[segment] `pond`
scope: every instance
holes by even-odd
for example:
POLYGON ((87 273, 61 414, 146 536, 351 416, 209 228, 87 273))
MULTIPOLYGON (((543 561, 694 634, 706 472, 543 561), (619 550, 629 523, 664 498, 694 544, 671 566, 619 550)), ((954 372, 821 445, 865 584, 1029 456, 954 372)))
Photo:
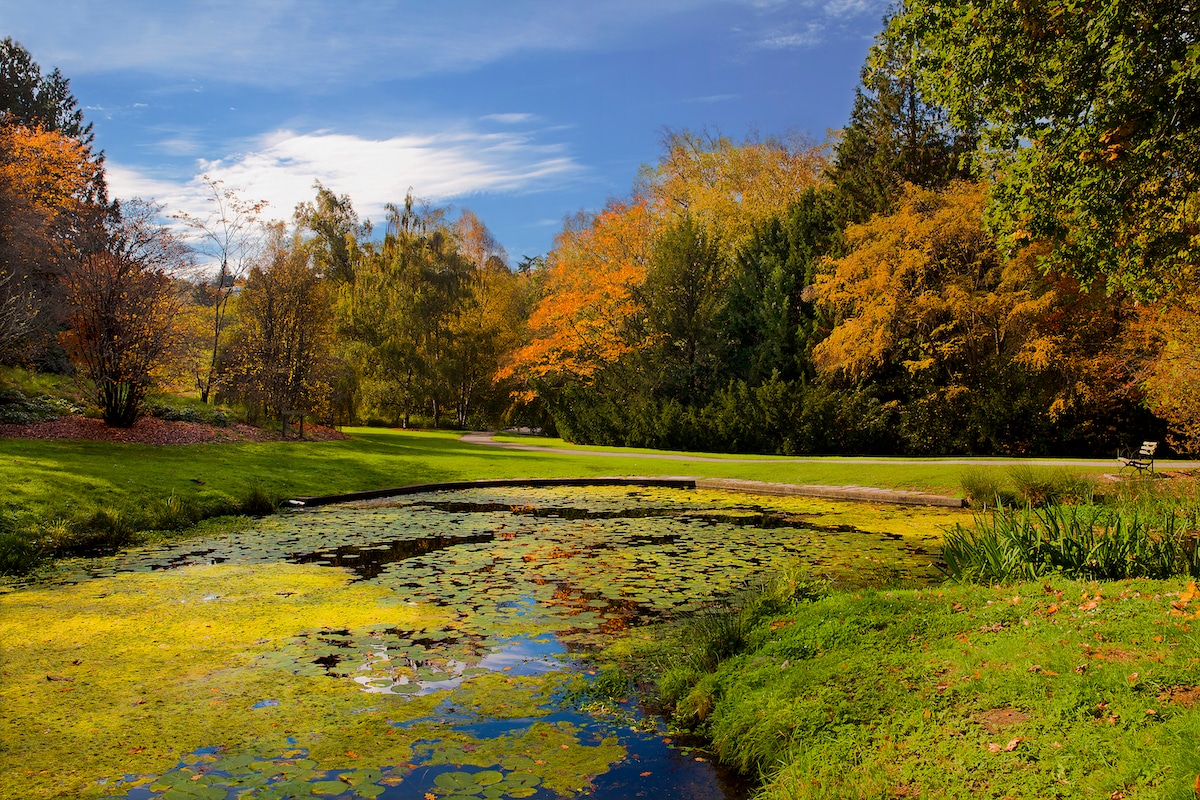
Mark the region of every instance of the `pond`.
POLYGON ((961 518, 960 512, 655 488, 469 489, 280 514, 237 533, 72 564, 57 580, 0 593, 0 767, 6 797, 220 798, 349 797, 412 799, 599 797, 741 798, 749 789, 626 697, 593 691, 596 670, 587 656, 620 635, 639 635, 646 624, 677 617, 738 593, 782 561, 800 559, 838 586, 872 582, 882 575, 928 582, 941 528, 961 518))

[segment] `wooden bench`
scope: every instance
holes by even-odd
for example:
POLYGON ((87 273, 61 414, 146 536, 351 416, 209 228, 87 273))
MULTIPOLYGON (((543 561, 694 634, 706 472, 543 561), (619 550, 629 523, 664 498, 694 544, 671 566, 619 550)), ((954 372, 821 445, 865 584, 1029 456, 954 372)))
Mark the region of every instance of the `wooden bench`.
POLYGON ((1121 464, 1121 469, 1134 468, 1140 475, 1145 472, 1154 473, 1154 456, 1159 442, 1142 442, 1140 449, 1135 452, 1127 452, 1118 451, 1117 459, 1121 464))

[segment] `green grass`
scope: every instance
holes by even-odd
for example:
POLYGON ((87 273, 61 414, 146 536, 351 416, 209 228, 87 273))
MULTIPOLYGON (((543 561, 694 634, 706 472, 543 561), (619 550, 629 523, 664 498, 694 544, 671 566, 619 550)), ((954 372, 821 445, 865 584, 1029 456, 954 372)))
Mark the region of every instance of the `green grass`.
POLYGON ((420 432, 354 427, 349 440, 322 442, 267 442, 156 447, 102 442, 0 439, 0 482, 9 489, 0 503, 10 511, 44 517, 68 514, 81 505, 142 505, 172 494, 198 503, 239 497, 254 483, 279 496, 319 495, 428 482, 482 478, 581 477, 608 475, 689 475, 800 483, 860 484, 956 493, 957 468, 937 465, 861 464, 834 461, 817 464, 780 463, 768 459, 752 464, 575 455, 508 450, 459 442, 457 432, 420 432))
POLYGON ((732 627, 705 620, 702 631, 673 636, 657 631, 641 633, 609 651, 609 656, 652 672, 677 722, 710 737, 713 754, 762 781, 761 800, 870 797, 1191 798, 1200 768, 1197 644, 1195 599, 1183 580, 1095 584, 1057 579, 1002 588, 970 587, 844 592, 775 609, 732 627), (734 650, 712 667, 713 653, 724 653, 734 650))

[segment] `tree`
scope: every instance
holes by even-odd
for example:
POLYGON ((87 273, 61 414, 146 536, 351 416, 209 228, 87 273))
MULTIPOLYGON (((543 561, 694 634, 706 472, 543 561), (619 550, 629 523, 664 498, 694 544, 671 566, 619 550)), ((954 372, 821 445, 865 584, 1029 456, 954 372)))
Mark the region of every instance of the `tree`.
POLYGON ((732 259, 726 303, 717 325, 727 339, 726 373, 755 387, 775 376, 789 382, 804 375, 811 376, 811 350, 819 337, 818 314, 810 288, 823 258, 833 253, 840 242, 842 222, 838 215, 832 191, 806 190, 783 217, 774 217, 755 226, 754 234, 732 259))
POLYGON ((1141 329, 1149 339, 1144 366, 1147 403, 1156 414, 1167 420, 1171 429, 1169 441, 1179 452, 1200 453, 1200 297, 1193 293, 1178 298, 1172 304, 1161 307, 1151 306, 1142 308, 1141 329))
POLYGON ((208 215, 199 217, 186 213, 176 214, 175 218, 195 232, 195 251, 216 261, 216 273, 211 282, 211 336, 206 358, 196 367, 195 378, 201 401, 208 402, 216 374, 218 355, 226 325, 226 315, 237 281, 243 278, 250 266, 257 257, 263 234, 261 214, 267 204, 266 200, 246 201, 234 190, 226 187, 223 181, 205 175, 203 179, 212 194, 208 199, 214 206, 208 215))
POLYGON ((134 200, 123 208, 115 205, 107 229, 105 248, 86 255, 78 267, 67 275, 70 307, 69 328, 62 336, 68 354, 92 384, 94 398, 107 425, 127 428, 136 422, 145 395, 153 384, 155 372, 170 352, 175 338, 175 319, 178 308, 169 272, 186 266, 186 250, 168 229, 154 222, 158 207, 134 200))
POLYGON ((721 331, 717 324, 726 298, 727 267, 719 248, 689 216, 663 231, 655 241, 645 281, 635 294, 646 309, 643 337, 648 344, 644 351, 647 383, 657 389, 656 394, 686 403, 699 401, 707 395, 717 378, 722 355, 721 331))
POLYGON ((841 133, 828 176, 833 185, 833 193, 847 222, 861 223, 878 213, 891 213, 908 184, 937 190, 952 180, 970 178, 967 162, 978 141, 976 135, 952 127, 945 109, 926 100, 907 67, 911 49, 892 39, 881 38, 871 49, 861 75, 849 124, 841 133))
MULTIPOLYGON (((654 240, 661 223, 645 199, 638 198, 631 202, 612 201, 597 215, 579 214, 567 221, 548 257, 542 297, 532 312, 528 325, 530 338, 501 373, 501 377, 520 374, 528 382, 560 383, 568 380, 589 383, 602 368, 634 350, 639 343, 630 340, 630 321, 645 312, 635 293, 645 279, 654 240)), ((532 389, 526 389, 525 399, 532 398, 532 389)))
POLYGON ((782 215, 804 190, 815 186, 827 162, 826 148, 804 140, 752 139, 738 143, 726 137, 685 131, 667 131, 663 143, 664 154, 654 168, 643 168, 638 192, 650 200, 656 214, 668 218, 690 217, 728 256, 743 245, 755 225, 773 216, 782 215))
POLYGON ((322 276, 334 282, 353 283, 356 267, 362 255, 358 242, 369 239, 371 232, 370 223, 361 223, 348 195, 338 196, 318 181, 314 184, 318 194, 315 200, 297 205, 294 215, 297 225, 312 232, 314 236, 311 245, 313 261, 322 276))
POLYGON ((1125 286, 1147 295, 1163 294, 1192 281, 1200 261, 1200 224, 1196 213, 1200 184, 1200 17, 1193 3, 1174 0, 1106 0, 1046 2, 999 0, 908 0, 886 33, 895 44, 913 42, 912 70, 924 92, 948 109, 954 124, 983 133, 985 174, 1000 176, 991 208, 1006 247, 1047 239, 1055 245, 1050 263, 1088 283, 1099 276, 1111 276, 1110 287, 1125 286))
POLYGON ((1030 247, 1009 260, 1003 257, 982 222, 986 194, 979 184, 955 182, 941 192, 909 187, 894 214, 846 229, 847 255, 830 261, 828 274, 817 276, 815 297, 835 314, 836 324, 813 353, 820 370, 850 386, 868 387, 893 408, 896 436, 910 452, 1043 452, 1052 447, 1094 451, 1112 441, 1120 421, 1130 419, 1138 397, 1124 390, 1132 378, 1115 346, 1130 308, 1120 294, 1085 293, 1077 282, 1059 274, 1041 275, 1037 267, 1040 251, 1030 247))
POLYGON ((221 369, 223 391, 249 404, 261 406, 270 417, 281 418, 288 412, 320 413, 330 397, 332 321, 328 284, 313 265, 310 248, 297 233, 289 235, 281 222, 269 228, 263 264, 252 266, 238 300, 238 322, 222 360, 221 369))
POLYGON ((98 231, 103 208, 90 201, 97 194, 95 165, 89 161, 86 147, 62 133, 13 123, 0 125, 0 301, 10 322, 21 330, 23 334, 0 353, 0 360, 18 355, 14 345, 21 343, 20 353, 45 354, 51 347, 65 313, 62 279, 73 267, 82 252, 95 246, 91 240, 102 235, 98 231))

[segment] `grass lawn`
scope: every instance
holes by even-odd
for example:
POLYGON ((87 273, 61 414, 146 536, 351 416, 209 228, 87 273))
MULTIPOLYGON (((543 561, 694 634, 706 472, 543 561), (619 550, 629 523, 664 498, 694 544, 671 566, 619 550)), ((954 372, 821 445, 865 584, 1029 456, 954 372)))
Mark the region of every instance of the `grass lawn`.
MULTIPOLYGON (((424 432, 352 427, 346 441, 213 444, 162 447, 83 441, 0 439, 0 509, 44 519, 71 515, 88 506, 138 507, 171 495, 201 503, 239 497, 255 485, 280 498, 364 490, 417 483, 484 478, 575 477, 610 475, 677 475, 736 478, 803 484, 864 485, 960 495, 959 478, 966 467, 937 460, 906 461, 833 459, 802 464, 769 457, 746 460, 669 460, 637 456, 660 454, 653 451, 629 451, 621 458, 583 453, 576 455, 503 449, 461 442, 457 432, 424 432)), ((1012 461, 998 460, 992 469, 1003 472, 1012 461)), ((1082 466, 1079 471, 1100 472, 1103 468, 1082 466)), ((557 446, 558 440, 534 440, 557 446)))

